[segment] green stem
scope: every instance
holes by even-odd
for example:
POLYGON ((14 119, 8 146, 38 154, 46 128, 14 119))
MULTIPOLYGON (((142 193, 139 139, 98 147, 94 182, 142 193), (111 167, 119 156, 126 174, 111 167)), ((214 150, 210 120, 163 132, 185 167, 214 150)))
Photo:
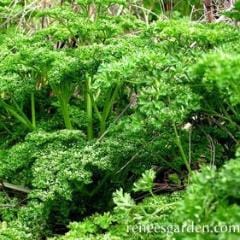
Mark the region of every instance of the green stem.
POLYGON ((189 173, 191 173, 192 172, 191 167, 189 163, 186 155, 183 148, 180 137, 177 130, 175 123, 174 122, 173 126, 176 138, 176 143, 178 147, 182 158, 189 173))
POLYGON ((102 114, 102 118, 100 122, 100 136, 105 133, 106 127, 106 121, 110 113, 115 100, 117 96, 118 92, 120 88, 120 84, 118 84, 115 88, 113 92, 107 99, 105 103, 104 109, 102 114))
POLYGON ((35 97, 34 93, 31 93, 31 107, 32 121, 32 125, 35 130, 36 127, 36 118, 35 103, 35 97))
POLYGON ((120 86, 119 83, 115 88, 113 93, 110 99, 111 100, 108 100, 104 110, 103 113, 103 118, 106 120, 109 115, 109 113, 110 113, 114 102, 117 96, 120 86))
POLYGON ((33 126, 32 123, 20 108, 16 103, 15 106, 15 107, 10 105, 6 103, 2 100, 0 100, 0 104, 3 106, 6 111, 14 117, 20 122, 27 128, 30 130, 33 130, 33 126))
POLYGON ((69 111, 69 105, 67 100, 62 98, 60 100, 59 98, 60 104, 60 105, 63 116, 66 129, 72 129, 72 127, 69 111))
POLYGON ((93 106, 91 97, 90 93, 91 83, 91 79, 89 76, 86 81, 86 87, 87 91, 86 92, 86 103, 87 119, 87 132, 88 140, 94 139, 93 138, 93 106))
POLYGON ((100 122, 102 120, 102 116, 99 110, 95 101, 92 93, 90 89, 89 91, 89 95, 90 95, 93 107, 94 110, 100 122))
POLYGON ((103 119, 100 121, 100 136, 102 136, 102 133, 103 135, 106 129, 106 121, 107 120, 103 119))
POLYGON ((64 122, 66 129, 73 129, 71 122, 69 108, 69 103, 72 92, 72 86, 67 83, 62 83, 60 86, 56 85, 51 85, 51 87, 59 102, 60 106, 61 114, 62 112, 64 122))

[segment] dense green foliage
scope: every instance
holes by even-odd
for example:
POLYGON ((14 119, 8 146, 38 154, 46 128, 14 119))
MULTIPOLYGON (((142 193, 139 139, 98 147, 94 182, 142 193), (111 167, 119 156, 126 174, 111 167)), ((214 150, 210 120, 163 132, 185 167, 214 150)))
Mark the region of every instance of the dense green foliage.
MULTIPOLYGON (((1 26, 0 47, 0 162, 0 239, 7 240, 47 239, 52 238, 68 240, 81 239, 194 239, 237 239, 240 234, 224 233, 203 235, 182 233, 168 236, 164 233, 143 233, 127 231, 128 227, 137 224, 181 224, 186 221, 192 221, 196 224, 239 224, 239 214, 238 177, 240 173, 238 148, 240 137, 240 83, 240 30, 235 24, 219 23, 209 24, 191 21, 187 18, 179 19, 179 15, 188 15, 192 4, 199 4, 199 1, 187 1, 187 5, 176 4, 170 10, 167 2, 161 5, 153 1, 133 1, 115 0, 93 1, 81 0, 34 4, 30 1, 12 3, 7 0, 0 3, 0 22, 1 26), (172 19, 164 18, 163 13, 172 19)), ((226 14, 233 19, 238 19, 238 4, 233 11, 226 14)))
MULTIPOLYGON (((213 231, 213 226, 233 226, 239 224, 240 219, 239 212, 239 195, 238 190, 240 166, 239 165, 239 157, 227 163, 219 172, 206 166, 200 173, 195 173, 191 180, 191 184, 186 193, 174 193, 168 196, 155 196, 146 198, 143 202, 136 204, 129 194, 125 193, 120 190, 115 192, 113 200, 116 205, 112 213, 105 213, 102 215, 97 214, 86 219, 80 223, 71 223, 70 230, 64 237, 58 238, 62 240, 85 239, 135 239, 201 239, 210 239, 208 240, 219 239, 230 240, 239 239, 239 232, 229 231, 224 231, 217 234, 207 233, 193 233, 179 232, 177 226, 183 226, 187 223, 194 223, 194 226, 211 226, 213 231), (159 226, 158 230, 154 230, 151 226, 159 226), (143 228, 137 232, 139 226, 143 228)), ((145 180, 146 184, 150 182, 145 180)))

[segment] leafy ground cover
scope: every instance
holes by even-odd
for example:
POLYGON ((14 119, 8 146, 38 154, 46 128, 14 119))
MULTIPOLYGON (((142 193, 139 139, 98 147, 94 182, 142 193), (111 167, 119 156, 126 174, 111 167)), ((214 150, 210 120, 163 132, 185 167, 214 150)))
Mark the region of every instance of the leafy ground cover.
POLYGON ((238 186, 240 170, 239 160, 240 118, 240 83, 240 32, 236 22, 239 18, 239 3, 225 15, 231 20, 224 22, 209 23, 189 20, 187 8, 176 4, 171 12, 168 3, 160 5, 119 0, 89 1, 33 2, 9 1, 0 2, 0 22, 1 26, 0 47, 0 181, 0 239, 6 240, 51 239, 67 240, 82 239, 222 239, 239 239, 239 232, 197 233, 154 231, 143 232, 129 229, 133 227, 158 224, 162 226, 181 225, 187 222, 204 225, 236 225, 240 223, 238 186))

